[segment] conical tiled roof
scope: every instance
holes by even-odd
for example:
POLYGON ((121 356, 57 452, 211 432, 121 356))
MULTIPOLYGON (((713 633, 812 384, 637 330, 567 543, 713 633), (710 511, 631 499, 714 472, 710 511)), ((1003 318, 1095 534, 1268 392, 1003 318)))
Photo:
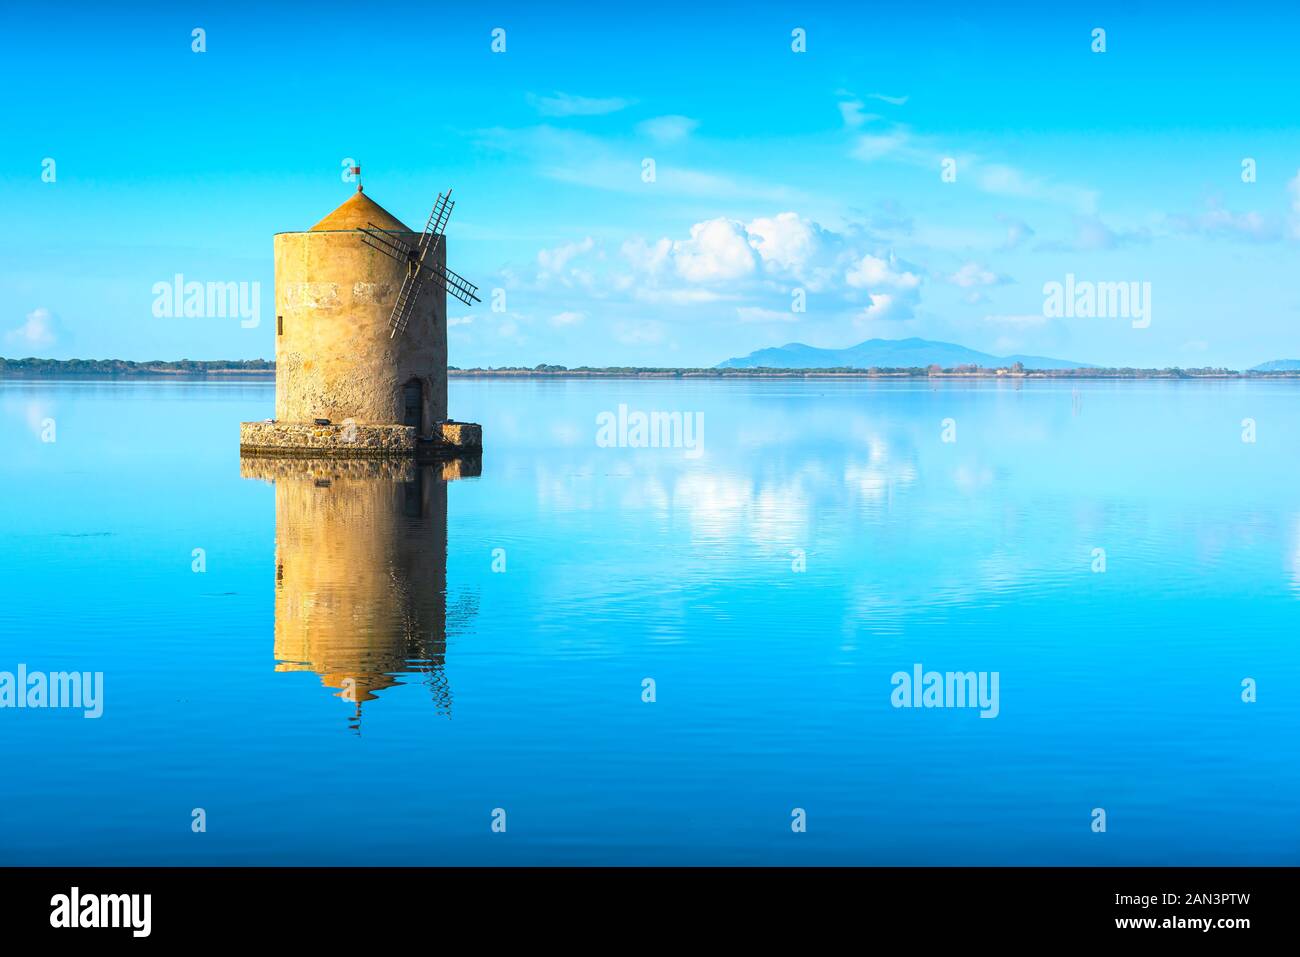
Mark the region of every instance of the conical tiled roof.
POLYGON ((311 231, 325 231, 352 230, 371 225, 387 231, 414 232, 411 229, 362 192, 358 191, 331 213, 314 226, 311 231))

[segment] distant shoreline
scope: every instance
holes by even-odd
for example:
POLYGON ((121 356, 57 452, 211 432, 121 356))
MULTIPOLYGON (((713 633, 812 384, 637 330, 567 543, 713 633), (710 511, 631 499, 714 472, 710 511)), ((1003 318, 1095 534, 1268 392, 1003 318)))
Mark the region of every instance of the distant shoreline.
POLYGON ((268 360, 219 360, 207 361, 193 360, 136 362, 127 360, 91 360, 83 359, 61 360, 31 358, 11 359, 0 357, 0 378, 45 378, 58 377, 110 379, 115 378, 197 378, 220 377, 275 379, 275 363, 268 360))
MULTIPOLYGON (((531 368, 517 367, 463 369, 449 366, 448 374, 451 378, 694 379, 1071 379, 1103 380, 1110 379, 1300 379, 1300 370, 1268 372, 1240 371, 1218 368, 1181 369, 1095 368, 1041 370, 960 366, 943 370, 938 367, 789 369, 767 368, 743 368, 567 367, 546 365, 531 368)), ((76 378, 83 379, 184 379, 275 380, 275 363, 268 360, 161 361, 8 359, 0 358, 0 379, 76 378)))
POLYGON ((557 378, 764 379, 1124 379, 1257 379, 1300 378, 1300 371, 1260 373, 1230 370, 1140 369, 1012 370, 975 369, 778 369, 761 368, 747 369, 644 369, 628 368, 624 369, 581 369, 558 371, 542 371, 523 369, 449 369, 448 376, 454 378, 557 378))

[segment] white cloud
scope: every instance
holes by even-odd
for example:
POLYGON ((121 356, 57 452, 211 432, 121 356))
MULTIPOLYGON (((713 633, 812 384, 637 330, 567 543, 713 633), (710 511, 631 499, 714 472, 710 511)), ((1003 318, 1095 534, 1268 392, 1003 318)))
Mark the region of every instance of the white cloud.
POLYGON ((449 317, 447 323, 449 327, 465 326, 473 324, 474 316, 467 315, 463 316, 449 317))
POLYGON ((913 314, 912 307, 904 298, 891 293, 879 293, 869 295, 870 302, 858 319, 868 321, 878 321, 910 318, 913 314))
POLYGON ((774 217, 757 217, 746 227, 751 243, 765 262, 785 271, 797 272, 817 256, 822 247, 822 230, 817 224, 802 218, 794 212, 783 212, 774 217))
MULTIPOLYGON (((496 127, 477 131, 475 143, 480 147, 521 157, 532 163, 539 175, 552 180, 591 190, 605 190, 645 196, 649 187, 642 177, 643 142, 630 137, 620 140, 595 136, 581 131, 548 125, 540 125, 516 129, 496 127)), ((731 172, 719 172, 681 167, 659 158, 652 192, 661 197, 676 196, 703 198, 713 205, 724 201, 761 202, 787 206, 810 201, 803 190, 735 175, 731 172)))
POLYGON ((695 224, 691 229, 690 239, 673 243, 673 253, 678 274, 689 281, 698 282, 729 281, 751 276, 758 270, 759 256, 751 244, 744 225, 734 220, 719 218, 695 224))
POLYGON ((630 105, 630 101, 620 98, 594 98, 572 95, 557 91, 552 96, 541 96, 531 93, 527 94, 527 100, 541 115, 555 117, 603 115, 619 111, 630 105))
POLYGON ((663 238, 652 244, 639 236, 622 244, 621 252, 636 271, 652 274, 659 274, 669 262, 672 253, 673 245, 671 240, 663 238))
POLYGON ((846 273, 845 280, 850 287, 868 290, 868 305, 858 318, 860 322, 909 319, 913 317, 915 307, 919 302, 920 277, 906 268, 892 254, 888 260, 868 253, 846 273))
POLYGON ((746 225, 750 243, 760 255, 764 274, 767 278, 783 282, 793 281, 810 291, 821 292, 832 288, 841 283, 845 261, 853 255, 849 248, 851 236, 824 228, 816 222, 792 212, 783 212, 771 217, 757 217, 746 225))
POLYGON ((1025 174, 1015 168, 1002 164, 990 164, 979 170, 979 181, 982 188, 989 192, 1020 197, 1032 197, 1037 191, 1036 183, 1026 178, 1025 174))
MULTIPOLYGON (((837 105, 840 111, 844 125, 850 129, 856 129, 868 122, 884 119, 878 114, 864 112, 866 105, 861 97, 846 89, 836 90, 836 95, 841 98, 837 105)), ((894 96, 878 93, 868 93, 865 98, 884 102, 896 106, 903 106, 908 100, 908 96, 894 96)))
POLYGON ((563 245, 550 249, 544 249, 538 252, 538 280, 542 282, 555 278, 567 285, 580 284, 588 285, 592 275, 587 270, 580 270, 570 267, 573 261, 591 252, 595 246, 594 240, 589 236, 580 241, 563 245))
MULTIPOLYGON (((951 158, 956 161, 959 181, 973 183, 978 190, 993 194, 1054 203, 1071 207, 1083 214, 1094 213, 1098 197, 1097 191, 1034 176, 1008 164, 990 161, 974 153, 955 150, 956 144, 931 136, 915 133, 905 124, 885 122, 867 132, 855 133, 851 142, 850 154, 865 163, 885 159, 933 171, 937 179, 943 161, 951 158)), ((837 105, 848 130, 858 130, 869 120, 883 120, 880 116, 863 114, 864 102, 841 89, 837 105)), ((898 106, 905 104, 909 97, 872 93, 865 97, 898 106)))
POLYGON ((984 163, 975 158, 969 158, 965 165, 973 168, 977 186, 982 190, 992 194, 1032 200, 1047 201, 1071 207, 1085 214, 1092 214, 1097 205, 1097 191, 1065 184, 1054 183, 1044 178, 1033 176, 1017 168, 1002 163, 984 163))
POLYGON ((948 278, 951 283, 959 287, 967 289, 996 285, 1006 280, 982 265, 982 264, 972 261, 966 263, 948 278))
POLYGON ((1150 239, 1150 233, 1146 228, 1126 229, 1115 229, 1106 224, 1097 215, 1089 215, 1075 217, 1075 233, 1073 241, 1045 241, 1038 244, 1035 248, 1040 251, 1091 251, 1115 249, 1134 244, 1147 243, 1150 239))
POLYGON ((905 132, 898 129, 892 132, 876 134, 863 134, 857 137, 851 154, 856 158, 865 161, 872 161, 900 152, 909 142, 909 135, 905 132))
MULTIPOLYGON (((858 224, 836 232, 790 210, 742 221, 723 216, 694 223, 685 239, 630 237, 619 246, 620 255, 606 258, 601 246, 589 237, 538 252, 537 292, 544 294, 548 279, 568 290, 577 287, 602 302, 599 329, 628 344, 641 344, 664 339, 660 327, 635 323, 634 303, 695 307, 731 302, 727 313, 741 323, 787 323, 803 321, 804 315, 791 310, 793 289, 820 295, 820 315, 875 319, 911 319, 921 297, 923 271, 898 259, 892 252, 868 251, 879 239, 858 224)), ((981 266, 982 273, 960 272, 962 279, 976 285, 1001 280, 981 266)), ((570 299, 556 301, 549 314, 576 312, 582 307, 570 299)), ((672 311, 672 317, 702 317, 701 309, 672 311)), ((551 323, 558 328, 581 320, 566 322, 555 315, 551 323)))
POLYGON ((772 216, 759 216, 747 223, 722 217, 693 224, 688 238, 680 240, 664 238, 651 242, 639 237, 622 243, 621 253, 641 282, 657 285, 673 276, 688 283, 713 283, 759 281, 799 285, 811 291, 821 291, 841 283, 850 237, 824 228, 817 223, 788 210, 772 216))
POLYGON ((57 320, 50 310, 43 307, 39 307, 26 315, 25 320, 21 325, 6 333, 5 341, 24 349, 44 348, 53 345, 57 339, 57 320))
POLYGON ((1217 199, 1207 201, 1207 210, 1197 215, 1175 215, 1168 217, 1169 224, 1178 232, 1217 238, 1242 240, 1248 242, 1271 242, 1281 237, 1283 230, 1275 216, 1267 216, 1254 210, 1238 213, 1223 207, 1217 199))
POLYGON ((1007 277, 998 274, 979 262, 969 261, 961 266, 956 272, 946 277, 949 283, 967 291, 962 298, 967 304, 978 305, 988 302, 988 297, 980 290, 993 286, 1003 284, 1010 281, 1007 277))
POLYGON ((852 287, 869 289, 882 287, 903 290, 917 289, 921 281, 918 275, 904 269, 900 270, 896 259, 891 256, 889 260, 867 253, 846 275, 846 282, 852 287))
POLYGON ((1008 250, 1018 248, 1034 237, 1035 231, 1025 221, 1000 214, 997 219, 1007 227, 1006 239, 1003 244, 1003 248, 1008 250))
POLYGON ((585 320, 586 316, 584 312, 570 311, 563 311, 551 317, 550 321, 553 326, 562 327, 580 324, 585 320))
MULTIPOLYGON (((655 189, 687 196, 707 198, 711 203, 723 199, 732 200, 755 199, 767 202, 784 203, 801 198, 803 194, 785 187, 762 184, 729 174, 720 174, 659 163, 657 167, 657 177, 655 189)), ((638 164, 636 189, 644 192, 645 184, 640 182, 638 164)))
POLYGON ((879 114, 864 112, 865 104, 859 99, 841 101, 838 105, 845 126, 851 129, 859 128, 866 123, 883 119, 879 114))
POLYGON ((686 138, 699 126, 699 122, 689 117, 678 115, 665 115, 646 120, 637 125, 637 129, 641 134, 661 143, 673 143, 686 138))
POLYGON ((665 303, 684 305, 736 300, 741 297, 734 294, 727 294, 713 290, 690 287, 664 288, 648 286, 636 286, 633 290, 635 298, 640 301, 652 303, 665 303))

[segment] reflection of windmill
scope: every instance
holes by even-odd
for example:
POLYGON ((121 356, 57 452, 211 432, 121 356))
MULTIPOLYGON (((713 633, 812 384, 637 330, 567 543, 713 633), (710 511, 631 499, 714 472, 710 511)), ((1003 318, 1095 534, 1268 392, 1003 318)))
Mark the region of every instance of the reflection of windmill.
POLYGON ((475 286, 437 261, 437 252, 444 234, 444 230, 455 203, 450 199, 451 189, 445 194, 439 194, 423 232, 414 246, 371 223, 361 229, 363 242, 399 261, 407 263, 407 272, 390 317, 390 339, 404 331, 416 301, 425 283, 432 280, 442 283, 448 292, 468 305, 480 300, 475 286))
POLYGON ((426 687, 436 713, 450 718, 454 701, 447 671, 448 639, 472 636, 479 607, 476 593, 447 592, 448 484, 457 478, 478 476, 481 467, 476 460, 460 458, 433 465, 395 459, 357 458, 261 458, 241 456, 241 475, 273 482, 275 489, 274 659, 276 672, 312 672, 350 706, 350 728, 360 731, 363 707, 384 697, 392 689, 409 683, 426 687))

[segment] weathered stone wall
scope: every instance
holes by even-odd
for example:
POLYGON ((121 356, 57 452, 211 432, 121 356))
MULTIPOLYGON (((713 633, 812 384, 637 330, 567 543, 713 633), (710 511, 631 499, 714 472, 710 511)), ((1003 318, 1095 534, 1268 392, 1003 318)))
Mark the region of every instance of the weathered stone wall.
POLYGON ((481 476, 481 456, 473 453, 439 458, 419 463, 414 457, 346 457, 342 455, 316 456, 301 453, 288 455, 252 452, 240 457, 240 478, 274 483, 285 478, 294 481, 309 479, 315 482, 331 482, 342 479, 361 480, 365 479, 395 482, 409 482, 415 480, 421 469, 445 482, 481 476))
MULTIPOLYGON (((358 229, 280 233, 274 237, 277 333, 276 418, 282 422, 310 422, 318 417, 340 422, 347 418, 366 425, 404 422, 403 386, 413 378, 422 382, 425 437, 429 437, 434 422, 447 419, 447 390, 446 289, 434 280, 425 284, 404 332, 390 339, 389 319, 408 267, 363 242, 358 229)), ((439 263, 446 266, 446 239, 436 255, 439 263)), ((419 237, 410 232, 400 237, 411 244, 419 237)))
POLYGON ((282 422, 243 422, 240 428, 240 450, 269 452, 279 454, 316 454, 348 456, 411 456, 416 448, 415 428, 409 426, 393 425, 332 424, 327 426, 304 423, 282 422))
POLYGON ((478 453, 482 448, 481 427, 472 423, 444 422, 423 442, 418 443, 414 427, 397 425, 364 425, 356 423, 333 423, 329 425, 269 420, 240 423, 240 449, 247 452, 310 457, 314 455, 348 457, 393 456, 411 456, 420 451, 435 453, 439 451, 478 453))
POLYGON ((457 448, 477 450, 482 448, 482 427, 478 424, 450 421, 442 423, 440 430, 441 435, 434 438, 440 440, 441 444, 457 448))

